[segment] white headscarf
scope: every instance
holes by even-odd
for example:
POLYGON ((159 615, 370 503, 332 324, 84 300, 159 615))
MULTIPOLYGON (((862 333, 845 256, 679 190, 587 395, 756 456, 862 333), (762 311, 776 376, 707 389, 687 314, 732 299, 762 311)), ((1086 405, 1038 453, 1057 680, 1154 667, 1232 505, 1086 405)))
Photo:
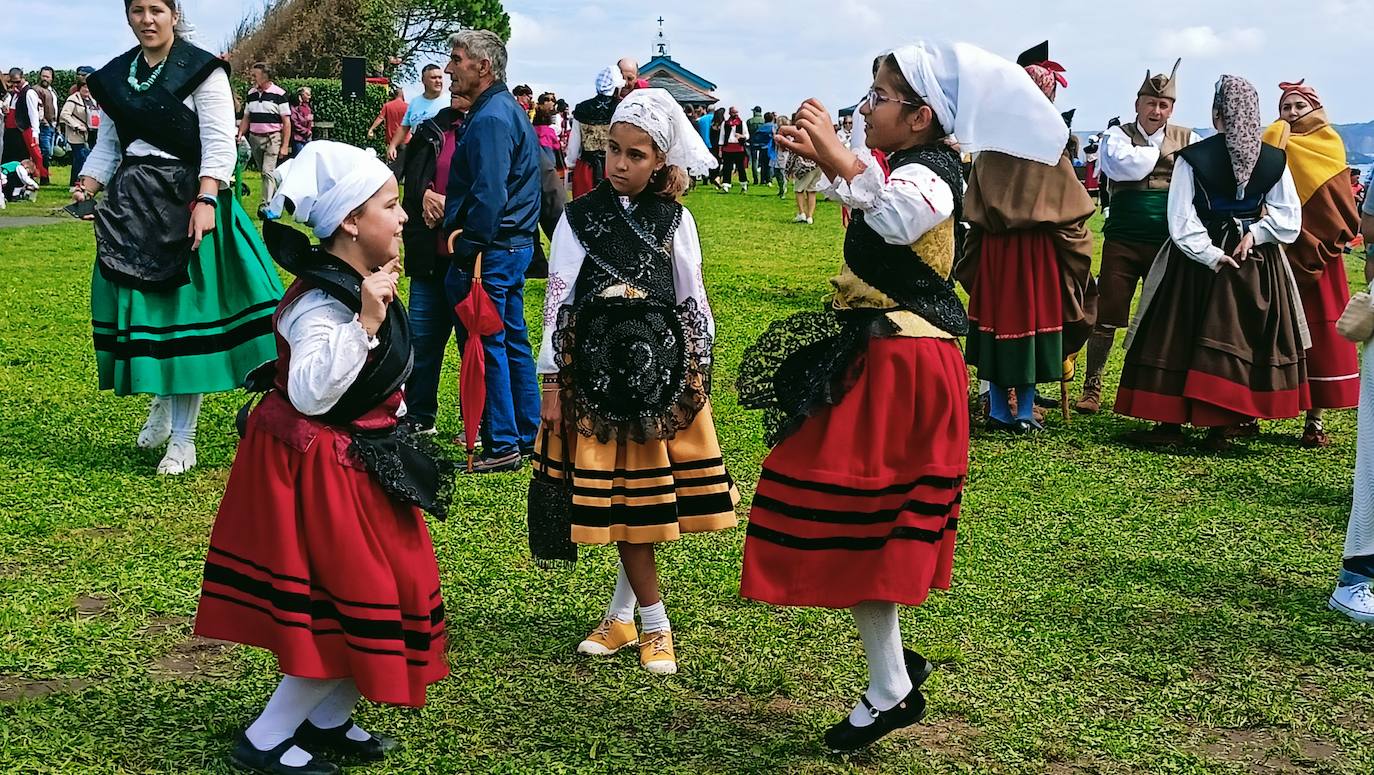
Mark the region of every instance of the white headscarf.
POLYGON ((944 129, 955 137, 964 153, 993 151, 1050 165, 1058 164, 1068 141, 1068 129, 1059 113, 1022 68, 1009 61, 970 44, 919 41, 892 52, 906 80, 935 113, 944 129))
POLYGON ((275 174, 279 186, 269 208, 276 213, 282 213, 287 199, 293 204, 295 220, 310 227, 317 238, 323 240, 333 235, 347 216, 373 196, 392 176, 392 171, 371 151, 334 141, 315 141, 304 146, 299 154, 277 168, 275 174))
POLYGON ((665 89, 654 88, 636 90, 618 104, 610 124, 626 123, 636 126, 648 133, 657 148, 665 154, 667 165, 682 167, 690 176, 700 176, 719 165, 706 146, 699 132, 680 106, 665 89))
POLYGON ((599 96, 608 96, 613 94, 625 85, 625 81, 618 68, 612 67, 606 67, 597 75, 595 87, 599 96))

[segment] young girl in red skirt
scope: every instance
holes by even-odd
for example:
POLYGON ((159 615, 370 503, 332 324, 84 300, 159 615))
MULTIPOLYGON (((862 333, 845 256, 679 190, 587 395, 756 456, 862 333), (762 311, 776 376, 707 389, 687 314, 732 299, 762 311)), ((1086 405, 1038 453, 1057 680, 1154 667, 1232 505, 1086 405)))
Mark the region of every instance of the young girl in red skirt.
MULTIPOLYGON (((562 482, 571 486, 571 540, 580 545, 616 544, 621 562, 612 599, 600 624, 577 646, 583 655, 606 656, 638 644, 641 667, 657 675, 677 672, 670 621, 659 588, 654 546, 686 534, 734 528, 739 495, 722 459, 709 401, 714 324, 702 279, 700 243, 692 216, 677 200, 692 175, 705 175, 716 163, 676 101, 662 89, 636 89, 616 107, 607 142, 606 181, 569 205, 555 232, 552 246, 543 343, 538 368, 543 380, 542 424, 536 444, 533 488, 562 482), (633 623, 637 605, 642 632, 633 623)), ((533 511, 547 507, 531 497, 531 525, 548 516, 533 511)))
POLYGON ((764 409, 768 442, 775 447, 765 462, 748 523, 741 595, 775 605, 850 608, 860 632, 869 668, 869 688, 851 713, 824 734, 827 747, 852 751, 924 718, 926 700, 920 689, 934 665, 902 646, 897 606, 922 604, 931 589, 949 587, 962 490, 968 467, 967 376, 957 337, 966 333, 968 321, 949 278, 960 239, 962 185, 959 157, 946 142, 952 132, 969 152, 998 148, 1052 160, 1062 155, 1068 132, 1054 109, 1015 65, 970 45, 920 42, 878 58, 871 90, 861 107, 867 148, 886 152, 891 172, 886 176, 867 150, 853 153, 837 139, 825 107, 812 99, 802 105, 797 126, 783 130, 778 139, 789 152, 815 159, 831 182, 831 192, 853 211, 831 306, 777 323, 745 355, 739 386, 741 404, 764 409))
POLYGON ((230 757, 235 766, 255 772, 325 775, 339 771, 324 755, 376 760, 397 743, 361 730, 350 718, 359 697, 396 705, 423 706, 428 685, 446 677, 444 617, 437 566, 421 508, 443 517, 453 469, 415 439, 397 433, 397 416, 404 413, 401 387, 412 367, 407 314, 396 295, 401 229, 406 220, 391 171, 371 153, 338 143, 315 142, 277 170, 282 182, 273 209, 291 211, 323 241, 318 248, 292 228, 269 221, 264 228, 274 257, 297 276, 274 315, 279 358, 253 374, 269 391, 250 415, 212 534, 195 630, 198 635, 262 647, 275 653, 284 678, 259 717, 244 731, 230 757))

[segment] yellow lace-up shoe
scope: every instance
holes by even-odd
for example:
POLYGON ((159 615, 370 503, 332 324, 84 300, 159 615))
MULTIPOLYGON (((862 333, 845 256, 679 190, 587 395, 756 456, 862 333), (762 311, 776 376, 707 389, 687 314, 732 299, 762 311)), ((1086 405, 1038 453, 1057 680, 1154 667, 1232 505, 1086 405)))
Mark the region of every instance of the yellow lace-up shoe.
POLYGON ((609 618, 604 620, 576 647, 579 654, 595 656, 608 656, 614 654, 623 648, 636 645, 639 641, 637 631, 634 622, 621 622, 609 618))
POLYGON ((645 633, 640 637, 640 653, 641 665, 650 672, 661 675, 669 675, 677 673, 677 667, 671 630, 662 630, 657 632, 645 633))

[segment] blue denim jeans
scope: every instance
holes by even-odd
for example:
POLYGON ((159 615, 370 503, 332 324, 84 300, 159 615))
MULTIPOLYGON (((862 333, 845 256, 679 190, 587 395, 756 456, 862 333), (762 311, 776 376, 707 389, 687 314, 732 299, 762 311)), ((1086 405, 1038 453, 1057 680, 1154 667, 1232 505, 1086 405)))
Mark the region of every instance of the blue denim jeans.
POLYGON ((56 128, 50 125, 46 126, 40 126, 38 134, 38 140, 44 166, 50 168, 56 136, 56 128))
MULTIPOLYGON (((499 457, 521 449, 532 449, 540 418, 540 399, 534 360, 528 334, 523 301, 525 273, 533 258, 533 243, 522 247, 485 252, 483 260, 482 283, 505 324, 502 331, 484 338, 483 347, 485 353, 487 400, 480 432, 485 456, 499 457)), ((454 304, 468 296, 472 286, 472 276, 455 265, 450 268, 445 283, 450 302, 454 304)), ((455 328, 460 349, 465 345, 468 333, 459 321, 455 328)))
POLYGON ((434 426, 437 415, 438 393, 443 362, 448 343, 455 329, 456 317, 448 299, 443 277, 411 277, 408 307, 414 356, 413 372, 406 386, 406 400, 408 415, 412 420, 426 426, 434 426))
POLYGON ((88 145, 84 144, 71 144, 72 163, 70 181, 70 186, 74 187, 77 183, 82 171, 84 164, 90 153, 90 149, 88 145))

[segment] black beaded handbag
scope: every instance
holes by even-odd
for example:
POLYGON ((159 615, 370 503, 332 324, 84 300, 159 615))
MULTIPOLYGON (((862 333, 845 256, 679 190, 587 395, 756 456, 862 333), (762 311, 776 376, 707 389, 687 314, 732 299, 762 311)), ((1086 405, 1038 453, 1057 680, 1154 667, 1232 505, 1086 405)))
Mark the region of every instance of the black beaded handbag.
POLYGON ((571 538, 571 521, 572 495, 569 479, 571 475, 570 466, 565 467, 562 478, 554 478, 546 471, 549 465, 548 448, 550 432, 546 430, 542 435, 537 461, 543 468, 537 468, 529 485, 527 501, 527 516, 530 551, 535 562, 541 569, 573 565, 577 559, 577 547, 571 538))

